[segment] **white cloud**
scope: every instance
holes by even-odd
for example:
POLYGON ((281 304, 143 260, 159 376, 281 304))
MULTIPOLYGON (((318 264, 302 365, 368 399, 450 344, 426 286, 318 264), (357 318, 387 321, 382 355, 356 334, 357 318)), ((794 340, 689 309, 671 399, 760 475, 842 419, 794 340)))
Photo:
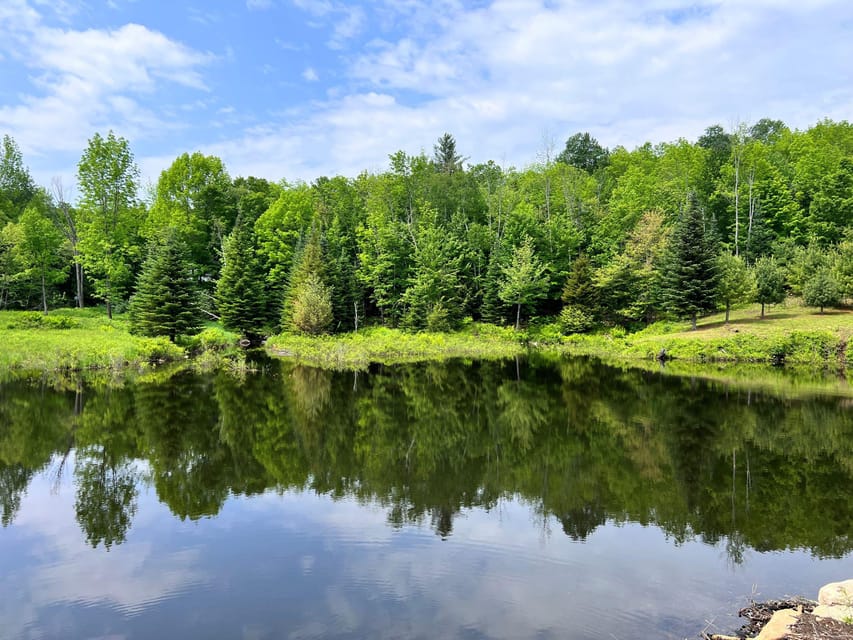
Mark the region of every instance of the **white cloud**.
POLYGON ((302 71, 302 78, 309 82, 315 82, 319 80, 319 77, 315 69, 311 67, 308 67, 302 71))
POLYGON ((153 110, 140 105, 139 97, 153 95, 166 83, 204 91, 206 87, 199 69, 214 58, 210 54, 198 52, 142 25, 128 24, 112 30, 76 30, 46 26, 36 11, 24 2, 18 0, 0 12, 0 41, 6 40, 7 52, 31 70, 32 90, 20 96, 17 103, 0 106, 0 129, 12 131, 24 151, 35 155, 63 151, 80 151, 93 131, 112 127, 128 138, 182 126, 177 122, 164 120, 153 110))
MULTIPOLYGON (((728 0, 705 6, 672 0, 632 3, 615 0, 593 3, 496 1, 472 9, 455 2, 387 2, 384 8, 385 34, 345 59, 349 84, 329 88, 326 102, 308 104, 299 114, 269 122, 260 133, 250 131, 215 146, 236 173, 260 171, 268 177, 306 178, 336 173, 353 175, 366 168, 385 168, 388 153, 400 148, 413 152, 429 148, 440 133, 450 131, 473 162, 505 158, 509 164, 523 165, 535 159, 544 129, 554 132, 559 146, 573 132, 587 130, 609 146, 696 137, 710 124, 754 120, 765 116, 781 118, 791 126, 804 127, 823 117, 848 118, 853 110, 853 72, 847 61, 853 58, 853 6, 841 0, 814 1, 767 0, 750 4, 728 0)), ((298 7, 327 20, 336 13, 335 3, 295 0, 298 7)))
POLYGON ((272 0, 246 0, 246 5, 248 9, 253 10, 265 10, 271 8, 273 4, 272 0))

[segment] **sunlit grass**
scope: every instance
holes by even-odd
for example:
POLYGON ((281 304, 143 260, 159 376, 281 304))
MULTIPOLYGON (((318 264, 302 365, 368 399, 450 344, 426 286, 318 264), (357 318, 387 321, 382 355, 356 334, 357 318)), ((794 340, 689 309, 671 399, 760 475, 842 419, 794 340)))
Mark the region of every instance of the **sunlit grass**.
POLYGON ((723 312, 700 319, 696 330, 692 331, 688 322, 659 322, 631 335, 618 331, 589 336, 573 336, 566 340, 566 346, 570 351, 632 357, 655 358, 665 352, 666 357, 699 361, 735 361, 841 365, 853 362, 853 310, 827 310, 821 315, 817 309, 802 306, 798 300, 789 299, 785 304, 766 309, 764 318, 760 318, 760 305, 752 305, 732 311, 729 323, 725 323, 723 312))
POLYGON ((300 362, 338 369, 362 368, 371 363, 391 364, 427 360, 454 358, 479 358, 483 359, 511 357, 526 351, 513 329, 473 323, 458 332, 446 333, 409 333, 396 329, 380 327, 364 329, 358 332, 331 336, 310 337, 291 334, 275 335, 267 341, 267 349, 273 355, 290 357, 300 362))

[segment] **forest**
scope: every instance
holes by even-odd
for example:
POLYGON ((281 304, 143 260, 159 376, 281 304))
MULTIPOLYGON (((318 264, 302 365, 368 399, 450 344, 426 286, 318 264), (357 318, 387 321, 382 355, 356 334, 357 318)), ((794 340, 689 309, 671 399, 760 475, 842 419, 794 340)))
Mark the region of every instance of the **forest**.
POLYGON ((533 164, 522 169, 468 161, 449 132, 439 137, 431 153, 392 152, 385 172, 318 178, 310 183, 230 176, 221 158, 197 152, 179 155, 154 184, 143 185, 129 141, 113 132, 93 134, 79 160, 74 192, 57 177, 47 186, 34 182, 14 137, 4 135, 0 155, 0 309, 49 310, 58 307, 104 305, 107 316, 127 312, 133 333, 177 339, 214 320, 254 341, 281 332, 316 334, 356 331, 372 324, 413 330, 451 331, 469 320, 519 327, 538 321, 554 321, 565 335, 616 326, 636 328, 666 317, 692 319, 747 303, 773 305, 793 295, 821 311, 853 299, 853 124, 823 120, 804 130, 792 130, 779 120, 762 119, 751 125, 709 126, 698 139, 606 149, 589 132, 571 135, 562 149, 546 142, 533 164))

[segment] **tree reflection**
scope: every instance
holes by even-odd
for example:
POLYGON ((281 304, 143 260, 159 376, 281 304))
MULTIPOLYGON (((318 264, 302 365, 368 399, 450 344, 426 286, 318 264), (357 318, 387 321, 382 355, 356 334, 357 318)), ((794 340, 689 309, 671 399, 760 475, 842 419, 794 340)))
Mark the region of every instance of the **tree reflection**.
POLYGON ((534 360, 523 362, 437 363, 375 368, 368 374, 336 373, 288 363, 267 363, 264 375, 199 375, 187 372, 151 376, 132 384, 80 386, 70 383, 54 390, 34 381, 6 382, 0 390, 0 504, 4 526, 12 521, 32 476, 75 447, 76 515, 89 544, 110 546, 124 541, 135 513, 138 485, 148 482, 176 517, 194 519, 217 514, 230 495, 302 489, 384 505, 390 526, 429 525, 442 539, 452 535, 457 515, 471 508, 493 509, 501 500, 519 498, 531 505, 547 536, 554 520, 571 539, 583 542, 607 521, 654 524, 678 541, 694 538, 721 545, 733 563, 740 563, 748 549, 808 548, 817 555, 840 556, 853 548, 853 494, 836 490, 853 480, 853 426, 847 406, 829 397, 785 398, 734 390, 693 379, 610 367, 583 358, 550 362, 534 360))

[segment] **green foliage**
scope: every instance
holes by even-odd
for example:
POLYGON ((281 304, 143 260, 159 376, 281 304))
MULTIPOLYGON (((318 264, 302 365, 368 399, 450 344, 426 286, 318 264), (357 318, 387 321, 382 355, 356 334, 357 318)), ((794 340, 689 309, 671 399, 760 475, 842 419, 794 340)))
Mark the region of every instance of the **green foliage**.
POLYGON ((803 288, 803 300, 806 305, 820 308, 822 314, 825 307, 830 307, 837 306, 840 302, 841 296, 838 284, 832 274, 828 269, 822 269, 815 273, 806 283, 803 288))
POLYGON ((177 336, 192 334, 202 325, 195 280, 190 270, 189 252, 179 231, 168 227, 162 234, 151 241, 148 256, 138 280, 135 294, 131 299, 129 307, 130 328, 132 333, 151 337, 165 336, 174 342, 177 336))
POLYGON ((592 329, 595 324, 593 316, 588 311, 581 307, 573 305, 567 305, 561 312, 559 318, 560 329, 564 335, 579 333, 584 333, 592 329))
POLYGON ((185 344, 188 349, 193 352, 226 352, 231 351, 237 347, 240 338, 239 334, 227 331, 219 327, 208 327, 196 334, 187 338, 185 344))
POLYGON ((63 316, 46 316, 41 313, 28 311, 17 313, 11 316, 4 327, 8 329, 24 330, 31 329, 70 329, 80 327, 79 323, 71 317, 63 316))
POLYGON ((782 302, 785 298, 783 271, 772 257, 759 258, 754 267, 755 289, 755 301, 761 303, 761 316, 764 317, 764 308, 766 304, 777 304, 782 302))
POLYGON ((666 307, 678 316, 690 316, 695 329, 698 314, 712 310, 715 305, 715 298, 718 275, 716 256, 716 248, 712 233, 708 231, 704 217, 695 202, 692 202, 680 219, 674 231, 664 269, 664 283, 663 294, 666 307))
POLYGON ((717 262, 718 275, 717 294, 726 311, 726 320, 728 322, 730 307, 750 302, 754 299, 754 289, 755 285, 753 275, 742 258, 725 252, 719 256, 717 262))
POLYGON ((587 132, 573 134, 567 141, 564 148, 558 156, 557 161, 583 170, 592 173, 607 166, 609 158, 609 151, 601 145, 587 132))
POLYGON ((545 266, 541 264, 535 255, 532 238, 527 237, 514 250, 509 264, 501 270, 503 277, 500 283, 498 294, 501 300, 509 304, 515 304, 517 308, 516 325, 516 330, 520 329, 521 306, 531 303, 545 295, 548 285, 545 266))
POLYGON ((220 278, 217 284, 215 294, 216 305, 225 328, 239 332, 252 339, 261 335, 267 322, 266 304, 263 272, 259 263, 255 245, 255 236, 250 226, 239 219, 232 232, 226 241, 220 278))
POLYGON ((156 195, 146 222, 146 237, 155 238, 166 229, 175 229, 188 248, 188 259, 192 264, 196 277, 204 276, 211 277, 216 275, 222 238, 231 230, 236 214, 236 207, 230 197, 231 181, 221 160, 214 156, 206 156, 199 152, 184 153, 174 160, 170 167, 162 171, 156 187, 156 195))
POLYGON ((326 331, 332 323, 332 306, 330 289, 323 284, 318 274, 312 272, 301 282, 296 287, 293 303, 292 323, 299 331, 311 335, 317 335, 326 331))
POLYGON ((139 173, 127 140, 110 131, 105 139, 98 132, 91 138, 78 164, 77 178, 81 193, 79 231, 81 260, 94 284, 96 292, 106 303, 108 316, 112 317, 112 305, 122 299, 131 279, 131 263, 140 251, 136 236, 142 219, 136 201, 139 173))

